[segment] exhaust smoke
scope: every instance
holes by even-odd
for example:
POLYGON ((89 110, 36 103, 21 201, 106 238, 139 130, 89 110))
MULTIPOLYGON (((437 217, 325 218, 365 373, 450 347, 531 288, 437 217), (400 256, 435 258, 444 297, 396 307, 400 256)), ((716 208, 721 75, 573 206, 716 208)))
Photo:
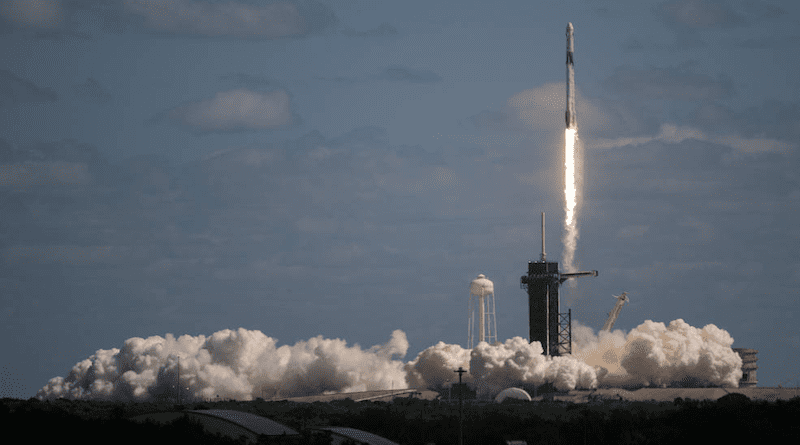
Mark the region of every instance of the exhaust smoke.
POLYGON ((349 346, 342 339, 326 339, 320 336, 291 345, 276 346, 277 341, 256 330, 223 330, 209 336, 171 335, 127 339, 120 349, 100 350, 74 366, 68 376, 52 378, 35 396, 40 399, 67 398, 72 399, 135 401, 174 400, 180 384, 182 397, 187 400, 233 399, 237 400, 314 395, 326 393, 409 388, 441 388, 453 380, 453 370, 461 366, 470 371, 463 380, 474 386, 480 396, 492 397, 505 387, 549 384, 561 391, 617 386, 714 386, 737 387, 742 375, 740 357, 731 348, 734 339, 725 331, 710 324, 699 330, 678 318, 667 325, 648 320, 626 334, 619 330, 595 334, 590 328, 576 324, 573 330, 573 356, 549 357, 544 355, 541 344, 519 337, 492 344, 481 342, 472 350, 441 342, 424 350, 412 361, 405 363, 397 359, 405 356, 409 345, 404 331, 395 330, 387 343, 364 350, 357 345, 349 346))

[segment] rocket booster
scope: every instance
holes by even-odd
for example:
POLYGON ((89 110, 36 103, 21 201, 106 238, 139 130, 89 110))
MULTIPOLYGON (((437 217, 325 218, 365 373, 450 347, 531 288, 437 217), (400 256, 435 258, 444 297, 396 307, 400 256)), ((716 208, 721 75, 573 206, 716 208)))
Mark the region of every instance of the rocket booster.
POLYGON ((565 115, 566 125, 566 129, 577 128, 575 106, 575 97, 574 64, 573 60, 574 44, 573 27, 572 23, 568 23, 566 30, 567 45, 566 64, 566 110, 565 115))

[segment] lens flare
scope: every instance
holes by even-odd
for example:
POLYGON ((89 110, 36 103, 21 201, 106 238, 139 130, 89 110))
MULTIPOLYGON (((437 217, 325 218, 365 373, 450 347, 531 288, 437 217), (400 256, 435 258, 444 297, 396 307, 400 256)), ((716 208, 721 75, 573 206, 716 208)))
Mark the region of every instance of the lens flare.
POLYGON ((577 195, 575 161, 575 152, 578 135, 576 128, 568 128, 565 133, 565 208, 564 235, 563 239, 564 247, 564 251, 562 260, 564 268, 568 272, 574 272, 573 260, 578 236, 578 231, 576 221, 577 195))

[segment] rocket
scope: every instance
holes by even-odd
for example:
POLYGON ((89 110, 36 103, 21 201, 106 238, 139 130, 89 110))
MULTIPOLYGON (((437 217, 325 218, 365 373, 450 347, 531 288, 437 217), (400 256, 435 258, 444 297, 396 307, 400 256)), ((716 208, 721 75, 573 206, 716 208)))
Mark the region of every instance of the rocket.
POLYGON ((574 64, 573 60, 574 44, 573 27, 572 23, 568 23, 566 30, 567 45, 566 64, 566 110, 565 114, 566 126, 567 129, 571 129, 577 128, 575 106, 575 97, 574 64))

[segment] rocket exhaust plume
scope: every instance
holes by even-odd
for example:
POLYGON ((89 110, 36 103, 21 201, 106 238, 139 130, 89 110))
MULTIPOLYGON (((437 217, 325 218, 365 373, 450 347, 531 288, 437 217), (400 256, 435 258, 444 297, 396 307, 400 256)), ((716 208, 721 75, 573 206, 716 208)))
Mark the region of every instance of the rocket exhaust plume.
POLYGON ((396 329, 385 344, 362 350, 358 345, 348 346, 344 340, 316 337, 291 345, 277 346, 277 341, 257 330, 222 330, 209 336, 171 335, 127 339, 121 348, 103 349, 76 364, 66 377, 54 377, 36 395, 40 400, 60 398, 94 400, 147 401, 174 399, 179 390, 187 400, 229 399, 244 400, 263 398, 316 395, 324 393, 407 388, 443 388, 453 380, 452 371, 460 366, 470 371, 463 379, 477 388, 479 395, 493 397, 503 389, 512 386, 552 384, 559 391, 623 385, 716 386, 737 387, 742 375, 742 359, 730 348, 734 340, 727 332, 710 324, 699 330, 678 319, 666 325, 648 320, 626 334, 619 330, 594 334, 591 328, 575 324, 575 352, 570 356, 551 357, 544 354, 540 343, 517 337, 493 344, 482 342, 471 349, 441 342, 424 350, 410 363, 401 361, 409 346, 405 333, 396 329))
POLYGON ((578 136, 577 131, 577 123, 575 107, 575 88, 573 54, 574 50, 573 27, 569 22, 566 29, 567 45, 566 70, 566 107, 565 118, 566 122, 565 139, 565 215, 563 240, 564 248, 562 263, 567 272, 575 272, 575 267, 573 263, 578 236, 577 220, 576 219, 577 197, 575 162, 575 153, 578 136))

